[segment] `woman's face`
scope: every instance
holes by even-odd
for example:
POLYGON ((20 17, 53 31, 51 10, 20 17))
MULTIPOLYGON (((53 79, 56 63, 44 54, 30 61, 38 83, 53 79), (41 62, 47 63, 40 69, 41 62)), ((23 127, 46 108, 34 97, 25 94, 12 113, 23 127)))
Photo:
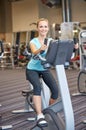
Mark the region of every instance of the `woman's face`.
POLYGON ((38 31, 39 35, 44 36, 46 36, 49 30, 48 21, 40 21, 38 25, 38 31))

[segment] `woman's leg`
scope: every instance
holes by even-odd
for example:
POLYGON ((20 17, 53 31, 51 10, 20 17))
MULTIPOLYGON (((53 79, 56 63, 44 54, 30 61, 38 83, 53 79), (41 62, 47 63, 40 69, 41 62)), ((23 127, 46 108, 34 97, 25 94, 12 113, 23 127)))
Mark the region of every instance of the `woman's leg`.
POLYGON ((41 110, 42 112, 41 103, 41 96, 33 95, 33 100, 36 111, 37 115, 41 114, 42 113, 41 110))
POLYGON ((42 107, 41 100, 41 85, 39 77, 39 73, 35 71, 27 70, 26 69, 26 74, 27 80, 29 80, 33 86, 34 95, 33 96, 33 101, 37 115, 37 119, 39 122, 37 123, 44 126, 47 125, 47 121, 46 123, 45 118, 42 112, 42 108, 41 105, 42 107), (43 120, 40 120, 41 119, 43 120))
POLYGON ((51 98, 49 104, 53 104, 56 100, 58 97, 58 86, 55 79, 52 74, 48 69, 47 71, 45 71, 42 73, 44 82, 45 82, 48 87, 50 88, 51 92, 51 98))
POLYGON ((27 80, 30 80, 28 81, 32 84, 33 88, 33 94, 34 92, 33 96, 33 100, 34 104, 37 114, 40 114, 41 112, 41 85, 39 77, 39 73, 36 71, 30 70, 26 70, 26 74, 27 80))
POLYGON ((49 106, 50 105, 56 102, 56 99, 50 98, 49 102, 49 106))

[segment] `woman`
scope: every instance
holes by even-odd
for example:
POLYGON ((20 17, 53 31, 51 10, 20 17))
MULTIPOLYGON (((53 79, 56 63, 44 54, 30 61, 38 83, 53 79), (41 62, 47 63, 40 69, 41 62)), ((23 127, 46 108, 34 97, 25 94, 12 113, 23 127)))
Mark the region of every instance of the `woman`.
MULTIPOLYGON (((33 86, 34 91, 33 98, 33 103, 34 103, 37 114, 37 117, 38 125, 45 126, 47 125, 47 121, 46 121, 44 116, 42 112, 41 103, 41 86, 39 77, 41 74, 44 81, 50 89, 51 93, 51 98, 49 103, 51 104, 55 102, 58 97, 58 88, 55 80, 49 69, 44 69, 42 65, 40 60, 31 58, 31 59, 27 65, 26 74, 27 80, 29 80, 33 86)), ((33 55, 37 55, 38 54, 42 55, 42 57, 45 57, 48 47, 48 45, 46 45, 45 46, 44 41, 47 36, 49 29, 49 24, 47 19, 43 18, 41 18, 37 23, 38 37, 34 38, 30 41, 30 48, 33 55)), ((52 38, 48 38, 48 44, 51 39, 52 38)))

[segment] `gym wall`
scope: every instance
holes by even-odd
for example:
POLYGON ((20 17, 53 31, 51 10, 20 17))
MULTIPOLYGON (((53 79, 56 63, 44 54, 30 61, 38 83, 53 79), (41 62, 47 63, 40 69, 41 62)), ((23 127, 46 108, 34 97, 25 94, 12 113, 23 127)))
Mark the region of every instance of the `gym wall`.
POLYGON ((23 31, 32 30, 36 28, 37 27, 33 24, 32 26, 32 23, 37 22, 38 18, 43 17, 45 17, 49 19, 51 25, 54 21, 54 23, 60 23, 62 20, 61 12, 61 8, 50 8, 43 4, 42 4, 41 0, 22 0, 24 1, 14 2, 12 4, 12 14, 13 28, 13 32, 19 31, 23 31))
MULTIPOLYGON (((45 17, 49 19, 50 24, 55 23, 60 24, 62 21, 62 11, 61 7, 55 8, 50 8, 43 4, 42 4, 41 0, 22 0, 14 2, 9 3, 8 0, 1 0, 0 3, 0 33, 4 33, 3 35, 5 36, 6 40, 6 41, 10 42, 12 37, 11 34, 12 32, 16 32, 29 31, 37 29, 34 23, 35 22, 41 17, 45 17)), ((85 0, 71 0, 71 11, 72 21, 86 22, 86 13, 85 15, 86 9, 86 4, 85 0)))
POLYGON ((71 0, 71 4, 72 14, 72 21, 86 22, 86 1, 84 0, 71 0))

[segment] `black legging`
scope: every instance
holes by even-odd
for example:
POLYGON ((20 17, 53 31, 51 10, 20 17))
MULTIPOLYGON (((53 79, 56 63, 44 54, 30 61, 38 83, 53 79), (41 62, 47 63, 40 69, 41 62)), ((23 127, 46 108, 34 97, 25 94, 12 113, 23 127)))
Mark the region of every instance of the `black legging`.
POLYGON ((32 84, 34 89, 33 88, 34 94, 35 95, 41 95, 41 88, 40 77, 39 79, 40 75, 41 75, 43 79, 46 84, 50 89, 51 93, 51 98, 56 99, 58 98, 58 87, 56 82, 52 74, 49 70, 42 71, 38 71, 26 69, 26 76, 27 80, 29 80, 31 84, 32 84))

